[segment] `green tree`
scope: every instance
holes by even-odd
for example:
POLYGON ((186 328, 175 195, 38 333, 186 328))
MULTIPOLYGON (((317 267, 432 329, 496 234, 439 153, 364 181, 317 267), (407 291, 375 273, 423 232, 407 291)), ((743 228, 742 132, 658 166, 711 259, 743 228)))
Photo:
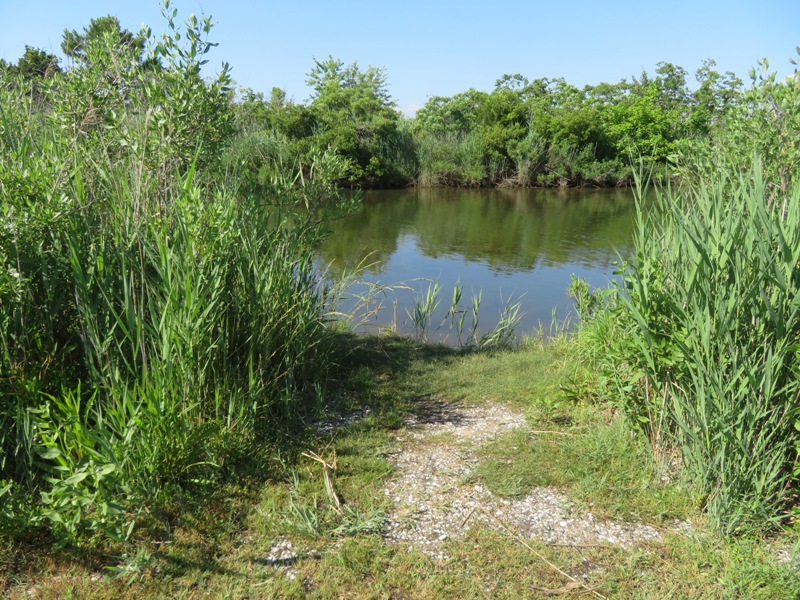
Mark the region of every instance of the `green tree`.
POLYGON ((624 79, 616 84, 602 83, 592 86, 586 86, 584 89, 588 102, 593 106, 598 107, 605 107, 612 106, 624 100, 626 95, 630 89, 630 84, 624 79))
POLYGON ((589 101, 586 90, 581 90, 562 79, 557 79, 551 83, 552 105, 549 131, 553 144, 566 144, 574 148, 593 147, 601 143, 603 138, 599 113, 599 109, 589 101))
POLYGON ((754 156, 760 157, 763 176, 767 183, 771 199, 783 202, 782 197, 800 177, 800 76, 797 67, 800 62, 800 47, 797 47, 798 56, 790 60, 796 67, 793 76, 779 81, 776 73, 771 71, 766 58, 759 62, 759 68, 750 70, 752 86, 743 93, 740 99, 729 111, 721 132, 715 137, 714 144, 723 147, 714 149, 717 157, 724 154, 727 161, 745 173, 750 168, 754 156))
POLYGON ((145 48, 146 36, 142 34, 135 34, 126 29, 122 29, 119 21, 116 17, 109 15, 91 20, 88 27, 84 27, 83 31, 65 29, 62 38, 61 48, 65 55, 79 62, 88 61, 90 54, 89 46, 100 41, 106 43, 110 42, 115 46, 133 51, 141 56, 145 48))
POLYGON ((528 81, 518 75, 506 75, 496 82, 495 89, 485 97, 477 109, 478 129, 482 142, 486 148, 489 160, 497 165, 510 166, 518 144, 526 136, 528 120, 528 110, 521 93, 528 81))
POLYGON ((356 62, 346 66, 342 61, 330 57, 324 61, 317 61, 308 75, 308 83, 312 90, 309 108, 314 118, 314 142, 320 146, 333 148, 352 163, 351 180, 373 181, 377 178, 394 176, 395 172, 393 156, 398 134, 400 119, 388 91, 385 70, 371 66, 364 70, 360 69, 356 62))
POLYGON ((611 107, 608 114, 609 121, 606 125, 607 134, 621 156, 640 157, 648 161, 663 161, 674 151, 674 143, 680 133, 682 111, 680 107, 665 108, 663 95, 658 83, 648 80, 646 84, 636 86, 635 92, 628 95, 625 100, 611 107))
POLYGON ((58 58, 54 55, 47 52, 41 49, 26 45, 24 54, 19 59, 16 64, 6 64, 9 75, 21 77, 27 81, 32 81, 44 79, 46 77, 62 71, 58 64, 58 58))
POLYGON ((733 73, 729 71, 723 75, 714 69, 716 65, 715 61, 710 59, 703 62, 703 66, 697 70, 695 77, 700 85, 692 96, 692 113, 689 120, 690 129, 694 134, 706 135, 735 104, 740 95, 742 81, 733 73))
POLYGON ((237 120, 240 128, 247 131, 266 131, 283 135, 297 142, 302 142, 313 135, 314 127, 314 120, 310 110, 301 104, 296 103, 287 97, 285 90, 278 87, 272 87, 268 100, 263 93, 247 89, 240 91, 240 98, 236 104, 237 120))
POLYGON ((667 62, 658 62, 656 72, 657 76, 654 81, 659 93, 659 103, 667 110, 677 110, 681 112, 686 112, 690 101, 690 94, 686 84, 686 79, 687 73, 685 69, 667 62))
POLYGON ((149 28, 134 36, 120 29, 115 18, 94 19, 82 34, 65 31, 64 46, 70 48, 77 61, 52 91, 53 119, 61 129, 73 137, 76 152, 101 151, 114 163, 124 156, 141 155, 152 171, 159 174, 164 190, 176 171, 185 171, 196 158, 199 164, 208 163, 217 156, 232 132, 231 81, 228 64, 223 63, 221 71, 213 78, 205 78, 200 71, 207 62, 206 54, 217 44, 209 42, 212 18, 189 15, 182 27, 176 21, 177 11, 165 0, 162 11, 167 23, 166 32, 158 38, 151 36, 149 28))
POLYGON ((465 92, 460 93, 451 97, 433 96, 426 103, 416 114, 414 128, 417 133, 424 135, 451 133, 465 135, 476 129, 478 121, 477 111, 484 101, 487 94, 471 88, 465 92))
POLYGON ((416 180, 423 185, 478 185, 485 180, 485 149, 478 133, 478 111, 487 96, 485 92, 471 89, 451 97, 434 96, 418 111, 409 128, 413 136, 413 144, 418 169, 416 180))

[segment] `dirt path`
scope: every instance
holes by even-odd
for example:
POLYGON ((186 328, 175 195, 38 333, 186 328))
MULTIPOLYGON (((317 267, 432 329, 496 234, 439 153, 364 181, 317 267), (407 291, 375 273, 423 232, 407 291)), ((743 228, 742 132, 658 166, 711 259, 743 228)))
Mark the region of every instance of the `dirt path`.
POLYGON ((563 494, 552 488, 537 488, 524 498, 509 500, 497 497, 480 485, 469 483, 469 476, 478 462, 477 451, 481 446, 516 429, 528 426, 523 414, 501 405, 469 406, 450 404, 433 404, 423 414, 407 421, 409 428, 398 436, 401 443, 400 450, 391 457, 398 472, 384 488, 392 503, 384 538, 393 543, 407 543, 432 557, 447 559, 443 543, 448 539, 462 537, 473 520, 481 521, 498 528, 505 527, 525 538, 534 538, 555 544, 578 545, 618 545, 626 547, 662 539, 659 531, 648 525, 596 519, 591 513, 574 514, 574 508, 563 494))

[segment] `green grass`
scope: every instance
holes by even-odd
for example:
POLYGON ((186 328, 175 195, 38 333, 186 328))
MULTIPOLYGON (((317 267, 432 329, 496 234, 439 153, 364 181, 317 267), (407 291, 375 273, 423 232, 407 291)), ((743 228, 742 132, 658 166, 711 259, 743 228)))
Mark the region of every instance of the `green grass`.
POLYGON ((800 250, 800 185, 793 185, 776 196, 757 163, 745 176, 722 159, 710 181, 655 191, 646 211, 640 202, 634 257, 623 275, 625 284, 615 289, 606 308, 588 321, 581 333, 603 385, 612 392, 606 397, 620 406, 656 446, 679 451, 687 477, 691 479, 715 525, 728 533, 767 530, 786 522, 798 482, 797 458, 799 445, 797 340, 800 333, 800 284, 797 272, 800 250))
POLYGON ((294 598, 484 598, 545 598, 541 589, 557 590, 570 583, 553 565, 609 598, 692 597, 780 598, 800 595, 798 569, 778 564, 769 544, 791 545, 797 537, 788 534, 774 540, 719 538, 676 486, 663 486, 645 448, 637 443, 617 416, 600 405, 576 403, 560 394, 559 385, 581 375, 570 359, 572 343, 562 338, 549 345, 532 339, 519 350, 488 353, 460 353, 447 348, 426 346, 397 338, 360 338, 341 336, 349 352, 327 394, 343 414, 370 407, 365 417, 328 436, 310 427, 282 443, 283 452, 264 446, 238 483, 227 482, 213 494, 195 500, 187 496, 182 510, 151 521, 148 528, 137 531, 135 543, 97 547, 93 552, 52 554, 44 538, 38 545, 18 542, 0 545, 0 587, 9 597, 21 597, 34 586, 41 598, 109 598, 132 597, 236 598, 257 597, 294 598), (463 539, 447 541, 447 561, 438 561, 400 546, 386 546, 374 530, 388 507, 381 488, 391 473, 389 454, 398 447, 394 434, 404 418, 437 399, 471 403, 504 402, 527 411, 531 430, 571 433, 567 436, 519 432, 495 441, 483 450, 483 462, 475 474, 497 491, 513 497, 540 483, 557 486, 582 509, 617 518, 637 518, 656 524, 677 516, 693 521, 697 535, 666 534, 662 545, 647 544, 630 551, 612 547, 561 548, 528 539, 525 545, 511 535, 475 523, 463 539), (291 565, 292 580, 284 568, 265 561, 273 540, 291 539, 298 557, 291 565), (302 454, 311 450, 329 462, 336 451, 337 469, 331 473, 333 487, 347 510, 337 511, 326 488, 321 464, 302 454))
POLYGON ((199 82, 191 58, 202 55, 210 22, 187 22, 188 31, 206 30, 183 38, 190 49, 178 48, 176 35, 155 48, 164 64, 158 77, 143 77, 134 56, 116 56, 114 47, 92 46, 93 57, 42 88, 43 102, 35 105, 20 83, 0 73, 0 151, 8 158, 0 163, 0 428, 0 513, 5 527, 24 537, 37 529, 52 533, 59 545, 94 545, 97 536, 122 540, 157 513, 179 510, 186 496, 205 496, 208 490, 237 475, 238 466, 266 440, 276 442, 313 415, 336 356, 326 324, 329 297, 314 267, 314 250, 329 215, 353 205, 332 185, 342 165, 330 151, 312 159, 308 173, 276 174, 258 195, 247 194, 244 183, 214 172, 217 151, 231 133, 227 70, 214 81, 199 82), (178 109, 204 117, 193 119, 175 115, 178 109), (91 118, 72 107, 88 106, 91 118))
POLYGON ((517 352, 493 351, 460 354, 454 353, 444 361, 445 369, 422 368, 418 372, 418 380, 429 393, 443 396, 452 401, 461 401, 469 403, 498 402, 536 411, 557 411, 564 400, 560 392, 560 386, 578 371, 568 359, 566 338, 561 337, 548 342, 537 337, 524 340, 517 352))
POLYGON ((568 420, 564 414, 554 420, 540 420, 532 424, 536 433, 526 430, 516 431, 490 444, 481 451, 482 461, 472 476, 482 482, 495 494, 508 497, 521 497, 537 486, 553 486, 561 489, 580 510, 590 510, 598 517, 631 520, 660 525, 671 519, 686 519, 694 514, 693 505, 686 491, 679 484, 679 476, 673 472, 671 479, 657 467, 648 448, 619 417, 610 416, 598 407, 583 407, 572 410, 568 420))

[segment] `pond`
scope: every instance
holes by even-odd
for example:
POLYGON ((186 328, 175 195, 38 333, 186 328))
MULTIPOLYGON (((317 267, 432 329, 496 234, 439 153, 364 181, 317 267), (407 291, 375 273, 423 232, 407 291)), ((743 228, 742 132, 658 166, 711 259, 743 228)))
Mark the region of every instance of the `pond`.
POLYGON ((522 315, 516 334, 531 333, 542 324, 547 331, 553 321, 563 325, 573 308, 567 292, 573 274, 586 279, 592 286, 605 287, 614 278, 615 264, 628 255, 632 247, 634 204, 630 190, 491 190, 416 189, 393 191, 372 191, 365 193, 360 211, 332 224, 332 233, 319 250, 320 261, 335 275, 358 272, 337 306, 341 313, 353 315, 352 324, 358 331, 373 332, 387 328, 420 336, 415 308, 423 304, 431 282, 439 282, 441 303, 427 322, 427 339, 455 344, 458 334, 447 315, 456 285, 462 285, 461 311, 466 315, 462 338, 473 325, 472 298, 481 295, 477 334, 482 335, 496 327, 504 307, 519 302, 522 315))

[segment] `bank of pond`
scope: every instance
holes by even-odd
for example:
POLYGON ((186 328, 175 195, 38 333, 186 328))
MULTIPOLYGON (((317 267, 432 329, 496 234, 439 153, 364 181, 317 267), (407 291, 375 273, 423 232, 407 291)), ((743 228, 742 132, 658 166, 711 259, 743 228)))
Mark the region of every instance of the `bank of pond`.
POLYGON ((242 478, 266 444, 278 462, 340 384, 343 333, 331 323, 346 316, 352 326, 407 332, 423 341, 464 340, 464 352, 511 346, 514 336, 577 313, 580 359, 597 377, 572 388, 571 399, 613 406, 652 447, 654 459, 675 456, 714 527, 728 535, 779 529, 796 519, 800 455, 800 273, 800 78, 778 81, 763 63, 749 90, 708 63, 698 72, 699 90, 688 92, 683 69, 664 63, 655 77, 578 89, 564 81, 502 77, 493 91, 432 98, 411 120, 396 113, 381 70, 317 60, 309 75, 313 95, 307 104, 293 103, 283 92, 238 94, 228 66, 209 79, 201 77, 212 21, 190 17, 182 27, 166 3, 166 34, 128 33, 110 16, 64 36, 72 64, 62 71, 47 53, 26 49, 26 60, 0 66, 0 498, 0 516, 11 543, 37 532, 64 546, 102 539, 128 541, 153 514, 168 524, 188 496, 211 497, 216 484, 242 478), (625 191, 552 193, 529 185, 613 185, 634 178, 638 203, 625 191), (417 189, 364 195, 362 204, 342 185, 383 185, 414 182, 417 189), (679 187, 661 172, 669 164, 682 179, 679 187), (458 191, 426 187, 444 184, 469 187, 458 191), (345 286, 353 272, 362 291, 345 286))

